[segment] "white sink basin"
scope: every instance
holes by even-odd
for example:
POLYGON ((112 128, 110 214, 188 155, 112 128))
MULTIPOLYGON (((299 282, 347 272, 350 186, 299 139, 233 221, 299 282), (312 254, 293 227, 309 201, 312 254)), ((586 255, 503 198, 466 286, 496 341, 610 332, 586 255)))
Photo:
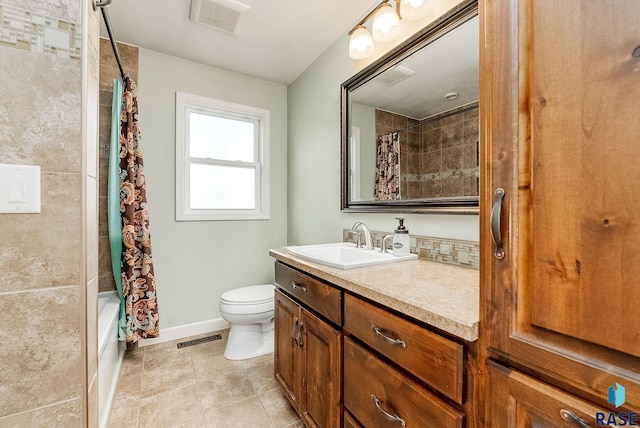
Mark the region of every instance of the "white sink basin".
POLYGON ((302 258, 325 265, 342 269, 349 269, 359 267, 378 265, 416 259, 419 257, 415 254, 411 254, 406 256, 395 256, 391 253, 382 253, 379 249, 369 250, 356 248, 354 243, 334 243, 330 244, 323 244, 300 246, 291 246, 285 247, 288 251, 302 258))

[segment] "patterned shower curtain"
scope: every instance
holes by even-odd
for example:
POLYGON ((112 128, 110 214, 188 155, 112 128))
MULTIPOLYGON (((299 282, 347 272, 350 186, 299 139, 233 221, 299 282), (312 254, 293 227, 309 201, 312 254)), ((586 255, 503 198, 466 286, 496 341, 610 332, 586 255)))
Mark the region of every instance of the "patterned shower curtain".
POLYGON ((400 154, 399 132, 391 132, 391 133, 379 135, 377 140, 376 151, 376 167, 374 196, 375 200, 395 200, 400 199, 400 164, 399 160, 400 154))
POLYGON ((125 77, 120 116, 120 212, 122 219, 122 280, 126 321, 126 340, 128 345, 135 344, 140 338, 153 338, 159 336, 155 277, 152 259, 149 220, 147 205, 145 176, 138 123, 138 87, 130 78, 125 77))

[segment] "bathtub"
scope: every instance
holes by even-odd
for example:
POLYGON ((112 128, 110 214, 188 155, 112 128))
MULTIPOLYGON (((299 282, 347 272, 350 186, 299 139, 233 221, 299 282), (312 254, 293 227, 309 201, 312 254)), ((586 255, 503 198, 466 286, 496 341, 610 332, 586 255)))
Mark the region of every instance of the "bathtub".
POLYGON ((124 354, 125 347, 124 342, 119 342, 118 337, 117 326, 119 307, 119 299, 116 292, 103 292, 98 294, 98 379, 99 409, 100 427, 105 427, 107 424, 111 406, 124 354))

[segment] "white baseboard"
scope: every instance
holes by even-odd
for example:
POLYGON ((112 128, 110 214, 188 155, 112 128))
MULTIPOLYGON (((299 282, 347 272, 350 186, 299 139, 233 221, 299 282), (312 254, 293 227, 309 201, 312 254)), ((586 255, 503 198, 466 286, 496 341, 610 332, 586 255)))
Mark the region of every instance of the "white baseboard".
POLYGON ((160 343, 189 337, 229 328, 229 323, 221 318, 189 324, 160 330, 159 338, 147 339, 140 339, 137 346, 142 347, 160 343))

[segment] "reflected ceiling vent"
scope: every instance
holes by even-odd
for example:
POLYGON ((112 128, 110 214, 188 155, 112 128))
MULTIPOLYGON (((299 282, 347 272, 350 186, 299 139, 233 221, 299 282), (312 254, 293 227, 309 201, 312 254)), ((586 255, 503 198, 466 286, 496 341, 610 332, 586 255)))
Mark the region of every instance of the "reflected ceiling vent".
POLYGON ((190 19, 193 22, 204 24, 225 32, 234 33, 239 20, 242 14, 250 9, 250 7, 233 0, 192 0, 191 4, 190 19))
POLYGON ((397 65, 378 76, 375 80, 388 86, 392 86, 412 75, 415 74, 415 71, 401 65, 397 65))

